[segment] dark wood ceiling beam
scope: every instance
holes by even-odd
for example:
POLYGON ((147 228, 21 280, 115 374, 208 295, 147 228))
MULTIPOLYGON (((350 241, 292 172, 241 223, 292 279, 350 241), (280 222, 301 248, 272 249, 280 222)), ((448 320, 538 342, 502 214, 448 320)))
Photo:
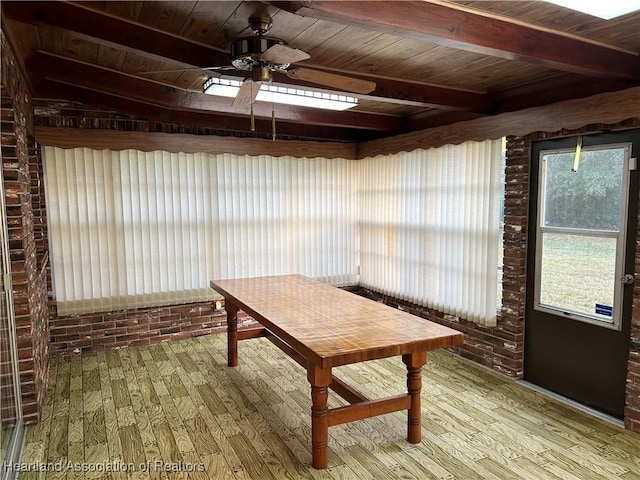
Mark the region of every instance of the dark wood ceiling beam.
POLYGON ((638 85, 640 81, 633 82, 628 80, 595 78, 568 73, 536 81, 523 84, 490 93, 494 110, 490 113, 501 113, 545 105, 567 100, 587 97, 602 93, 626 89, 638 85))
MULTIPOLYGON (((39 52, 27 61, 32 71, 37 72, 43 78, 100 92, 104 92, 145 103, 180 110, 214 111, 237 117, 247 117, 249 112, 244 110, 240 111, 232 106, 233 99, 191 92, 85 63, 54 55, 39 52)), ((287 121, 302 122, 312 125, 320 125, 367 130, 394 131, 400 127, 400 118, 392 116, 345 111, 339 112, 284 105, 275 105, 276 119, 287 121)), ((254 105, 255 117, 271 119, 272 104, 257 101, 254 105)))
POLYGON ((472 112, 452 111, 445 112, 437 111, 434 113, 428 112, 415 114, 407 117, 405 131, 400 133, 405 133, 427 129, 441 126, 453 124, 458 122, 467 121, 478 118, 485 117, 484 115, 472 112))
MULTIPOLYGON (((63 2, 34 2, 2 2, 2 15, 9 19, 34 25, 60 28, 95 42, 124 49, 159 61, 176 63, 189 67, 206 67, 230 64, 230 57, 228 52, 155 29, 133 21, 120 18, 80 5, 63 2)), ((490 109, 488 96, 482 93, 469 92, 393 79, 374 78, 377 88, 368 98, 402 104, 409 104, 440 109, 485 112, 490 109)), ((279 83, 316 87, 317 85, 290 79, 283 75, 277 75, 275 80, 279 83)), ((351 72, 341 71, 337 73, 372 81, 372 78, 351 72)), ((248 72, 232 70, 228 74, 246 76, 248 72)), ((311 63, 306 62, 305 67, 314 68, 311 63)))
MULTIPOLYGON (((73 102, 111 112, 128 115, 157 122, 168 124, 185 125, 247 135, 253 135, 249 131, 250 123, 248 118, 234 117, 222 114, 177 110, 166 108, 76 86, 67 85, 50 80, 43 80, 35 83, 34 90, 34 98, 41 100, 47 100, 73 102)), ((339 142, 357 142, 372 139, 371 133, 367 131, 323 126, 310 126, 298 123, 276 120, 276 131, 277 137, 292 137, 303 139, 339 142)), ((272 133, 272 121, 258 118, 255 122, 255 137, 271 138, 272 133)))
POLYGON ((433 85, 429 86, 415 83, 353 75, 349 75, 367 80, 372 80, 376 82, 376 89, 372 95, 360 95, 360 97, 380 101, 381 97, 393 99, 391 103, 401 103, 394 100, 396 99, 406 100, 406 104, 438 109, 466 111, 478 113, 485 113, 491 109, 490 99, 487 94, 452 89, 433 85))
POLYGON ((590 41, 513 22, 506 18, 479 14, 459 6, 438 2, 414 1, 383 1, 367 2, 366 7, 361 1, 342 1, 312 0, 303 2, 266 2, 282 9, 301 15, 403 36, 409 36, 460 49, 508 59, 521 60, 551 68, 595 77, 612 78, 640 79, 640 59, 637 55, 590 41))
POLYGON ((182 64, 186 67, 200 67, 218 65, 228 65, 230 56, 223 50, 185 39, 131 20, 126 20, 79 5, 65 2, 35 1, 33 2, 2 2, 2 15, 9 19, 39 26, 49 26, 67 30, 82 38, 91 40, 100 39, 102 44, 143 54, 156 60, 165 62, 169 59, 182 64))

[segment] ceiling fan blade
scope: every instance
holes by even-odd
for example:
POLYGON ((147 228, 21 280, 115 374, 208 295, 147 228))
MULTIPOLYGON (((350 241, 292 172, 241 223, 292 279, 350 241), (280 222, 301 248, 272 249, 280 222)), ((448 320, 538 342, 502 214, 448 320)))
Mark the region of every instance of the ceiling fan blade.
POLYGON ((294 79, 307 81, 321 85, 333 87, 342 90, 356 93, 365 94, 372 92, 376 87, 375 82, 360 79, 316 70, 298 68, 287 70, 285 72, 288 77, 294 79))
POLYGON ((173 73, 191 71, 195 71, 199 70, 204 73, 212 71, 232 70, 236 68, 233 66, 215 66, 213 67, 200 67, 186 68, 176 69, 162 70, 148 71, 136 72, 135 75, 149 75, 159 73, 173 73))
POLYGON ((310 55, 303 51, 299 50, 284 44, 275 44, 260 55, 261 59, 271 63, 282 64, 289 64, 298 62, 310 58, 310 55))
POLYGON ((242 84, 232 104, 232 107, 245 107, 250 105, 254 102, 257 95, 260 89, 261 82, 257 82, 252 80, 251 78, 247 78, 242 84))

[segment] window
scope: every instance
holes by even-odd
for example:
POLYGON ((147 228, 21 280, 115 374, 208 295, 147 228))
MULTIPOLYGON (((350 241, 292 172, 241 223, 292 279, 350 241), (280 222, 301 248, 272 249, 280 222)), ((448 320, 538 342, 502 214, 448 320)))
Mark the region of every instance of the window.
POLYGON ((501 140, 469 143, 362 160, 361 185, 360 242, 361 284, 389 295, 488 325, 495 325, 499 231, 500 192, 502 167, 501 140))
POLYGON ((607 145, 583 149, 577 163, 575 150, 541 151, 540 188, 539 203, 541 210, 538 232, 534 305, 536 309, 552 311, 572 318, 615 328, 619 326, 622 289, 623 262, 625 243, 624 233, 627 213, 628 161, 630 150, 629 145, 607 145))
POLYGON ((496 266, 498 262, 498 226, 501 161, 500 139, 356 161, 335 159, 221 155, 106 150, 43 148, 54 291, 60 315, 202 301, 212 298, 210 279, 299 273, 338 285, 357 284, 488 325, 495 323, 496 266))
POLYGON ((305 159, 155 152, 129 150, 117 151, 44 147, 46 189, 54 289, 59 315, 201 301, 213 298, 210 279, 300 273, 338 285, 357 283, 356 229, 354 219, 356 208, 356 162, 345 160, 305 159))

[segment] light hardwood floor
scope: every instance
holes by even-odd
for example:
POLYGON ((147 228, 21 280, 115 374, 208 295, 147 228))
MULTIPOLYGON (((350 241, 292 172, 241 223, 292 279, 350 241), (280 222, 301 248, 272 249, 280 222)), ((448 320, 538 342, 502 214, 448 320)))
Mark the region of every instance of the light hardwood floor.
MULTIPOLYGON (((414 446, 406 442, 406 414, 401 412, 330 428, 329 468, 321 472, 310 467, 310 390, 303 370, 269 342, 261 338, 240 343, 240 366, 232 369, 226 366, 226 336, 218 335, 151 346, 53 359, 43 422, 29 428, 21 467, 40 470, 21 473, 19 479, 44 478, 142 479, 147 478, 211 479, 415 479, 548 479, 581 480, 640 479, 640 436, 599 420, 443 351, 431 352, 423 376, 423 443, 414 446)), ((372 398, 405 392, 406 370, 398 357, 335 369, 339 375, 372 398)), ((330 408, 343 402, 330 394, 330 408)))

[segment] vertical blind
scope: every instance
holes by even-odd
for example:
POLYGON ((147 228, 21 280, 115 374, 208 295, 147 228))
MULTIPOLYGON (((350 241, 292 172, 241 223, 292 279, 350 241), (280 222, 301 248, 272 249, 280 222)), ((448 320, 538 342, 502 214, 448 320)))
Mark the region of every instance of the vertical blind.
POLYGON ((360 263, 360 284, 386 294, 486 325, 495 325, 500 196, 501 141, 469 142, 465 144, 366 159, 361 162, 360 263))
POLYGON ((93 150, 84 148, 68 149, 44 147, 46 189, 54 289, 59 315, 208 300, 214 295, 208 284, 211 279, 301 273, 336 285, 357 283, 357 197, 356 162, 345 160, 307 159, 157 152, 93 150))
POLYGON ((495 322, 495 304, 498 234, 500 141, 488 141, 354 161, 335 159, 199 154, 107 150, 43 148, 54 293, 60 315, 190 302, 212 299, 209 279, 299 273, 338 285, 359 283, 378 291, 485 324, 495 322))

